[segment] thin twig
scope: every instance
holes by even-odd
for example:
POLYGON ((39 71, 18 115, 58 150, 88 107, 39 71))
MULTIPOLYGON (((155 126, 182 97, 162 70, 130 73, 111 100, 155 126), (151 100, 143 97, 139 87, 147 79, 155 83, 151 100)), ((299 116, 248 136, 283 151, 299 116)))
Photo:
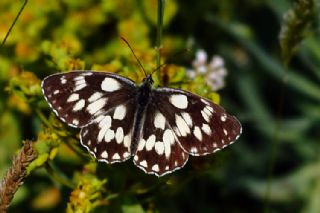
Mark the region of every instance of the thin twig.
MULTIPOLYGON (((157 67, 160 67, 161 65, 161 54, 162 40, 163 22, 163 17, 165 5, 165 0, 158 0, 158 12, 157 35, 157 67)), ((157 73, 158 74, 158 78, 160 81, 160 71, 159 69, 157 73)))
POLYGON ((0 48, 2 48, 2 47, 5 43, 14 26, 20 16, 26 5, 28 1, 29 0, 24 0, 24 2, 18 13, 9 29, 2 42, 0 48))

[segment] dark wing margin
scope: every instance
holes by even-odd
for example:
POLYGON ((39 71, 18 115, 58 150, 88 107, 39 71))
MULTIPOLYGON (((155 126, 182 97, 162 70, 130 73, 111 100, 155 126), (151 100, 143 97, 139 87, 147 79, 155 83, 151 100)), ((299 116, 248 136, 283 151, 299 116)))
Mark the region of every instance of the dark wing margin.
POLYGON ((72 127, 81 127, 89 123, 89 121, 106 112, 106 110, 122 103, 125 103, 128 99, 133 98, 137 88, 134 82, 128 79, 113 73, 88 71, 71 71, 73 72, 55 74, 48 76, 43 80, 41 85, 44 96, 50 106, 58 117, 72 127))
POLYGON ((158 107, 160 111, 165 117, 166 120, 174 131, 179 143, 183 150, 192 155, 204 155, 213 153, 235 142, 239 137, 242 131, 242 128, 240 123, 235 117, 228 114, 226 112, 222 107, 209 101, 199 96, 183 90, 167 88, 158 88, 160 89, 154 90, 153 97, 155 103, 158 107))

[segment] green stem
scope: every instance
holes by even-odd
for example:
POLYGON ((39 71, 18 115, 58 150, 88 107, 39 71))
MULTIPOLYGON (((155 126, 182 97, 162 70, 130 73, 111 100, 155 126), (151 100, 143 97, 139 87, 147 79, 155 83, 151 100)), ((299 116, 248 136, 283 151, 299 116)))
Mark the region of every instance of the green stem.
POLYGON ((20 16, 26 5, 28 1, 29 0, 25 0, 23 4, 18 13, 9 29, 2 42, 0 46, 1 47, 4 45, 7 39, 15 24, 20 16))
POLYGON ((52 178, 61 184, 70 188, 73 189, 75 188, 75 184, 70 180, 58 171, 52 167, 52 165, 48 163, 46 163, 45 166, 46 170, 52 178))
POLYGON ((52 128, 52 125, 50 123, 40 110, 36 108, 35 111, 38 116, 43 123, 48 127, 52 128))
MULTIPOLYGON (((158 13, 157 30, 158 30, 157 33, 157 67, 160 67, 161 65, 161 50, 162 40, 163 22, 163 17, 165 4, 165 0, 158 0, 158 13)), ((158 79, 160 80, 160 70, 161 69, 157 70, 158 79)))

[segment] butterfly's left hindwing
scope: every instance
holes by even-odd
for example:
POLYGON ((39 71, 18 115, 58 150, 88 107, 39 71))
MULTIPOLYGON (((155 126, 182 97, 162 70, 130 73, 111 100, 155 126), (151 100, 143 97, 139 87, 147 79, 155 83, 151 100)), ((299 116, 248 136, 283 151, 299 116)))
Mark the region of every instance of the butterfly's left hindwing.
POLYGON ((90 153, 94 155, 97 160, 109 163, 121 162, 126 160, 131 157, 131 147, 133 132, 134 118, 137 104, 136 99, 132 98, 132 99, 127 100, 121 104, 107 110, 107 112, 99 116, 93 120, 89 124, 82 128, 80 134, 80 138, 82 145, 86 147, 90 153))
POLYGON ((43 80, 42 85, 43 94, 51 107, 58 117, 69 125, 75 127, 81 127, 89 123, 89 121, 103 113, 108 109, 120 104, 131 98, 133 98, 137 89, 134 83, 130 80, 112 73, 100 72, 73 71, 68 73, 56 74, 49 76, 43 80))

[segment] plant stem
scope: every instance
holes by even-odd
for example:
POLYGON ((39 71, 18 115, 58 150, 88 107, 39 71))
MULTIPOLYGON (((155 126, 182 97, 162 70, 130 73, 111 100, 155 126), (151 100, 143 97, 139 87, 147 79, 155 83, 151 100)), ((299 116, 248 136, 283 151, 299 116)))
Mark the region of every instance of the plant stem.
MULTIPOLYGON (((165 5, 165 0, 158 0, 158 10, 157 27, 157 45, 156 43, 157 49, 157 67, 160 67, 161 65, 161 50, 162 40, 163 22, 163 17, 165 5)), ((160 70, 161 69, 157 70, 158 79, 160 80, 160 70)))
POLYGON ((74 189, 76 187, 74 183, 57 170, 53 168, 54 167, 50 164, 48 162, 45 166, 45 168, 46 170, 53 179, 63 185, 68 187, 69 188, 74 189))
POLYGON ((0 46, 1 49, 4 45, 8 37, 17 21, 25 7, 28 1, 29 0, 25 0, 18 13, 9 29, 2 42, 0 46))

